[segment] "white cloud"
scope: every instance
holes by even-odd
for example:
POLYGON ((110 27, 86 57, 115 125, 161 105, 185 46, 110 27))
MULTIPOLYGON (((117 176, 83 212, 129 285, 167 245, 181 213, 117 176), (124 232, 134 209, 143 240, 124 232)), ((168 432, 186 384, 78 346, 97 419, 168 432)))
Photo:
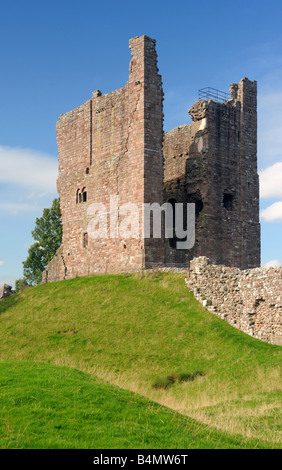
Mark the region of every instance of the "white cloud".
POLYGON ((282 197, 282 161, 277 163, 265 169, 260 172, 260 197, 263 198, 278 197, 282 197))
POLYGON ((0 266, 2 266, 5 262, 4 261, 0 261, 0 266))
POLYGON ((28 149, 17 148, 0 146, 0 216, 9 216, 17 215, 22 213, 39 214, 44 207, 50 207, 53 198, 58 197, 56 187, 57 171, 58 163, 56 159, 49 155, 28 149))
MULTIPOLYGON (((277 87, 277 83, 281 83, 277 80, 274 88, 273 81, 271 77, 263 81, 266 82, 261 84, 262 92, 260 92, 260 87, 258 94, 258 147, 259 161, 262 162, 274 163, 282 160, 282 134, 281 130, 282 114, 282 96, 281 87, 277 87), (271 88, 268 83, 273 83, 271 88)), ((279 70, 279 76, 281 75, 279 70)))
POLYGON ((275 267, 280 266, 280 263, 278 259, 274 259, 274 260, 269 261, 264 264, 265 269, 266 268, 271 267, 275 267))
POLYGON ((57 160, 49 155, 29 149, 25 149, 0 146, 0 182, 8 184, 15 184, 24 187, 28 187, 31 191, 35 190, 39 190, 42 192, 52 192, 56 191, 57 166, 58 168, 57 160))
POLYGON ((265 209, 262 210, 260 214, 262 220, 266 222, 282 221, 282 201, 279 201, 274 203, 265 209))
POLYGON ((25 212, 37 212, 42 210, 43 208, 38 206, 35 204, 24 203, 18 202, 0 202, 0 213, 1 215, 5 214, 12 215, 16 215, 25 212))

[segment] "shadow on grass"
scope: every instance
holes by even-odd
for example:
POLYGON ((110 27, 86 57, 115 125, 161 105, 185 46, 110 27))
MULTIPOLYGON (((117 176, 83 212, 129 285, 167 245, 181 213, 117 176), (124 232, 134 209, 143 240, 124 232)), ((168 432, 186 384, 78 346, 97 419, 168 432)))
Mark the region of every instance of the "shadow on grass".
POLYGON ((0 300, 0 315, 10 309, 10 308, 15 306, 19 304, 22 300, 19 294, 13 294, 10 296, 0 300))
POLYGON ((164 378, 160 378, 156 380, 153 384, 153 388, 158 389, 164 389, 164 390, 169 388, 176 383, 180 383, 194 381, 196 377, 205 375, 204 374, 204 373, 200 371, 196 371, 192 373, 186 373, 172 374, 164 378))

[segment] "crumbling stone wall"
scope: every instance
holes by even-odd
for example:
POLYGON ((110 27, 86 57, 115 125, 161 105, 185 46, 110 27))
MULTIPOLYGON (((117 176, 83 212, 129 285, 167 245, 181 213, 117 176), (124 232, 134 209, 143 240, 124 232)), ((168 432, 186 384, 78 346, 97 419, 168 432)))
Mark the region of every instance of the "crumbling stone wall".
POLYGON ((54 282, 57 281, 65 279, 67 274, 67 269, 64 258, 64 254, 63 245, 61 245, 58 249, 54 256, 52 260, 48 265, 47 269, 44 270, 42 274, 42 283, 46 283, 52 281, 54 282))
POLYGON ((2 284, 4 285, 0 287, 0 300, 9 296, 13 294, 15 292, 11 289, 13 288, 7 284, 2 284))
POLYGON ((199 257, 191 261, 186 283, 195 296, 210 312, 215 314, 237 328, 252 336, 271 343, 282 345, 282 267, 259 268, 244 270, 218 265, 212 265, 206 257, 199 257))
POLYGON ((244 78, 237 84, 230 85, 231 99, 221 103, 209 100, 199 100, 188 110, 194 122, 189 125, 181 126, 165 133, 163 146, 165 166, 164 175, 164 192, 166 201, 174 200, 178 202, 194 202, 196 206, 196 242, 194 248, 185 254, 188 260, 201 255, 207 256, 213 263, 239 267, 243 269, 260 266, 259 184, 257 169, 257 83, 244 78))

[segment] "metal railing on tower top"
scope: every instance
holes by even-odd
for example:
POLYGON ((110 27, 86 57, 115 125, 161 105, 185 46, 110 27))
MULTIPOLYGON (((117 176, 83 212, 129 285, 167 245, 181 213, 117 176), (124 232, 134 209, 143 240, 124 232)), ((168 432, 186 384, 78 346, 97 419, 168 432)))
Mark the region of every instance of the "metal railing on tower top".
POLYGON ((213 88, 211 87, 204 87, 206 88, 199 89, 198 92, 198 99, 200 100, 205 99, 203 100, 209 99, 218 102, 222 103, 226 100, 230 99, 230 95, 229 94, 213 88))

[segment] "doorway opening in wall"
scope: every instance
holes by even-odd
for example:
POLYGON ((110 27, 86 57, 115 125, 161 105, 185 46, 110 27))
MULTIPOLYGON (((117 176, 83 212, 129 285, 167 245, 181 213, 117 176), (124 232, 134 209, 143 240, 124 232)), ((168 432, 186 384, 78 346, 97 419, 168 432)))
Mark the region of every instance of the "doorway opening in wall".
MULTIPOLYGON (((177 202, 176 199, 172 198, 167 201, 171 204, 173 211, 173 218, 172 222, 173 236, 172 238, 169 238, 169 243, 170 247, 176 249, 177 247, 177 242, 179 241, 183 242, 187 240, 187 235, 183 238, 179 238, 176 233, 176 206, 177 202)), ((186 205, 182 203, 182 211, 183 209, 182 218, 183 231, 187 231, 187 216, 186 205)))
POLYGON ((204 204, 202 198, 201 192, 199 190, 193 193, 187 194, 187 203, 194 203, 195 205, 195 215, 196 219, 202 211, 204 207, 204 204))

